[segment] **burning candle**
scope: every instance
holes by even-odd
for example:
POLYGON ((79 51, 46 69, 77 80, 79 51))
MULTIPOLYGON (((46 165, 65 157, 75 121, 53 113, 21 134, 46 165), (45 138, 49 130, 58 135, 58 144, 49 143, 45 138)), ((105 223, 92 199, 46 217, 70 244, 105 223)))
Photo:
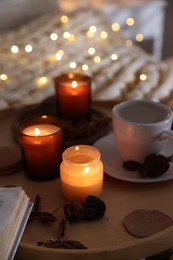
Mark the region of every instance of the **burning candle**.
POLYGON ((27 176, 32 179, 42 181, 50 180, 58 177, 59 171, 59 166, 61 162, 61 156, 63 137, 61 125, 58 119, 48 116, 40 116, 28 120, 20 124, 19 129, 19 143, 20 143, 25 164, 26 172, 27 176))
POLYGON ((100 159, 100 153, 95 147, 87 145, 79 145, 77 146, 72 146, 68 148, 63 152, 62 157, 63 161, 61 162, 60 169, 60 176, 62 192, 67 200, 75 202, 75 201, 79 202, 83 202, 88 195, 93 195, 98 196, 101 194, 103 185, 103 165, 100 159))
POLYGON ((89 114, 91 99, 91 78, 88 76, 78 73, 69 73, 67 74, 63 74, 59 76, 54 79, 56 94, 58 112, 61 117, 71 119, 77 120, 85 117, 89 114))

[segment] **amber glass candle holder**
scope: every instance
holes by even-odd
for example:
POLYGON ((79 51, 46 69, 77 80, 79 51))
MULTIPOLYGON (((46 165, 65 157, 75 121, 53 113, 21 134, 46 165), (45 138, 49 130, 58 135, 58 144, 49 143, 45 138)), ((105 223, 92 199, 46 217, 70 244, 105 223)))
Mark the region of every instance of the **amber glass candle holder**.
POLYGON ((63 135, 63 131, 61 126, 61 122, 56 118, 49 116, 40 116, 29 119, 20 123, 19 128, 19 142, 21 147, 25 165, 26 175, 30 178, 34 180, 40 181, 44 181, 51 180, 59 176, 59 168, 62 158, 63 135))
POLYGON ((103 164, 100 158, 100 153, 95 147, 87 145, 79 145, 75 146, 72 146, 68 148, 63 152, 62 157, 62 161, 60 167, 60 176, 62 192, 64 196, 68 201, 79 202, 84 202, 84 201, 88 195, 94 195, 99 197, 102 191, 103 183, 103 164))
POLYGON ((89 114, 91 103, 91 78, 88 76, 83 74, 77 73, 67 73, 59 76, 54 79, 55 88, 57 104, 58 113, 60 117, 73 120, 78 120, 87 117, 89 114))

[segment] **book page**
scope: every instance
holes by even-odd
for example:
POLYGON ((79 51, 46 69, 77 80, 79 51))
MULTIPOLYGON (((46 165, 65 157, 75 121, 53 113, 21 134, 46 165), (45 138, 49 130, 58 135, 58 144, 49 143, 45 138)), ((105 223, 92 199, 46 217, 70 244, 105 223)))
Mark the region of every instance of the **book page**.
POLYGON ((4 257, 3 259, 7 259, 10 254, 14 244, 20 228, 20 226, 26 213, 29 203, 29 198, 21 187, 16 187, 14 188, 0 188, 0 242, 0 255, 4 257))
POLYGON ((5 230, 6 230, 8 226, 13 213, 16 207, 16 203, 18 202, 18 198, 20 197, 20 193, 22 192, 22 188, 21 187, 9 188, 1 188, 0 186, 0 220, 1 218, 0 225, 0 246, 1 244, 1 239, 5 230))

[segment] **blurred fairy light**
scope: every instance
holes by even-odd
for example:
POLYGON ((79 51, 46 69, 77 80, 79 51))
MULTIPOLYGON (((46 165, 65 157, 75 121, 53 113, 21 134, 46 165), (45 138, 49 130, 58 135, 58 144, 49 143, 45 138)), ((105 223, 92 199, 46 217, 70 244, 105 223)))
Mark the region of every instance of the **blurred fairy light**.
POLYGON ((56 61, 57 60, 61 60, 62 59, 62 55, 60 53, 56 53, 55 56, 56 61))
POLYGON ((116 54, 112 54, 111 57, 111 59, 115 61, 116 60, 118 59, 118 55, 116 54))
POLYGON ((64 38, 67 39, 70 37, 70 33, 68 32, 64 32, 63 35, 64 38))
POLYGON ((48 78, 45 76, 41 76, 43 77, 39 77, 36 81, 39 87, 43 87, 47 85, 48 82, 48 78))
POLYGON ((0 76, 0 80, 5 81, 9 78, 8 77, 6 74, 1 74, 0 76))
POLYGON ((87 64, 83 64, 82 66, 82 70, 85 71, 87 71, 89 68, 87 64))
POLYGON ((93 38, 94 37, 94 33, 90 31, 87 31, 87 37, 89 38, 93 38))
POLYGON ((67 17, 69 16, 63 15, 61 17, 61 22, 65 24, 68 23, 69 18, 67 17))
POLYGON ((11 52, 15 54, 19 52, 19 50, 18 46, 14 45, 11 47, 11 52))
POLYGON ((47 61, 51 63, 55 63, 56 61, 55 55, 57 54, 53 55, 52 54, 47 57, 47 61))
POLYGON ((129 39, 125 41, 126 46, 129 47, 133 46, 133 44, 132 40, 129 39))
POLYGON ((97 27, 93 25, 89 27, 89 31, 92 33, 95 33, 97 31, 97 27))
POLYGON ((68 38, 68 39, 70 42, 74 42, 76 38, 74 34, 70 34, 68 38))
POLYGON ((25 51, 28 53, 32 52, 33 49, 31 45, 30 46, 29 44, 25 46, 25 51))
POLYGON ((130 17, 126 19, 126 23, 128 26, 132 26, 136 23, 135 22, 134 18, 130 17))
POLYGON ((56 52, 60 54, 63 56, 64 55, 64 51, 61 49, 56 52))
MULTIPOLYGON (((97 27, 95 25, 91 25, 88 29, 85 36, 89 38, 91 38, 90 46, 87 51, 89 55, 93 56, 92 58, 95 63, 99 63, 103 60, 100 56, 96 56, 96 53, 97 42, 98 38, 100 43, 102 39, 103 45, 105 45, 104 40, 108 38, 109 36, 108 32, 105 30, 99 31, 97 27), (96 39, 96 41, 93 40, 96 39)), ((64 50, 59 50, 56 52, 57 49, 55 47, 55 51, 52 47, 53 52, 51 53, 49 57, 47 57, 45 64, 51 63, 55 63, 58 61, 62 60, 64 54, 64 50)), ((63 29, 63 38, 68 40, 68 41, 72 43, 79 39, 80 39, 80 35, 75 35, 67 31, 69 27, 64 25, 64 27, 61 25, 63 29)), ((45 86, 49 83, 50 79, 43 75, 44 76, 36 78, 35 80, 39 88, 41 88, 45 86)), ((60 34, 59 34, 54 31, 53 31, 48 34, 48 38, 52 40, 53 41, 57 41, 55 40, 59 39, 60 34)), ((111 27, 114 32, 118 32, 121 28, 119 23, 115 22, 111 25, 111 27)), ((62 24, 65 24, 69 22, 69 20, 68 16, 64 15, 63 14, 58 22, 62 21, 62 24)), ((134 25, 135 21, 132 17, 128 17, 126 21, 126 25, 130 26, 134 25)), ((25 46, 20 47, 24 48, 27 53, 34 51, 32 45, 28 44, 25 46)), ((77 68, 79 65, 75 60, 68 63, 70 68, 73 69, 77 68)), ((11 52, 15 54, 19 52, 19 47, 16 45, 12 45, 11 48, 11 52)), ((109 57, 112 61, 116 61, 119 57, 116 53, 112 53, 109 57)), ((84 63, 85 64, 80 64, 81 68, 84 72, 89 70, 89 66, 88 65, 84 63)), ((128 39, 124 42, 127 47, 131 47, 133 44, 132 40, 128 39)), ((8 80, 8 76, 5 74, 0 74, 0 80, 3 81, 8 80)), ((138 34, 137 36, 136 34, 136 40, 139 41, 143 40, 143 36, 142 34, 138 34)), ((147 78, 146 74, 142 74, 139 76, 141 80, 146 80, 147 78)), ((35 46, 34 49, 35 51, 35 46)))
POLYGON ((56 60, 61 60, 63 55, 64 55, 64 51, 62 50, 58 50, 56 54, 54 56, 56 60))
POLYGON ((95 54, 96 51, 94 47, 91 47, 88 49, 88 53, 91 55, 95 54))
POLYGON ((146 81, 147 79, 147 75, 145 74, 140 74, 139 78, 140 78, 141 81, 146 81))
POLYGON ((106 31, 102 31, 100 32, 100 36, 102 39, 106 39, 108 37, 108 33, 106 31))
POLYGON ((51 33, 50 38, 52 41, 56 41, 58 38, 58 34, 56 33, 51 33))
POLYGON ((99 56, 95 56, 94 58, 94 62, 97 63, 101 62, 101 57, 99 56))
POLYGON ((112 30, 116 32, 120 30, 120 25, 119 24, 115 22, 115 23, 112 24, 112 30))
POLYGON ((77 63, 73 61, 74 62, 70 62, 69 66, 71 66, 69 67, 73 69, 77 67, 77 63))
POLYGON ((93 38, 95 33, 96 33, 97 29, 97 27, 93 25, 92 24, 89 28, 89 29, 86 34, 87 34, 88 39, 89 38, 93 38))
POLYGON ((143 41, 144 37, 143 35, 139 33, 139 34, 136 35, 136 41, 140 42, 143 41))

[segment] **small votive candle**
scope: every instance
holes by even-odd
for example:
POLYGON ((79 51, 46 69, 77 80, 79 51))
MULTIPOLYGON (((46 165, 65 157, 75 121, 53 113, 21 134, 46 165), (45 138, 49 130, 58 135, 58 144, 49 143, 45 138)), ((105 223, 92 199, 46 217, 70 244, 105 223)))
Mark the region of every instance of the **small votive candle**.
POLYGON ((57 104, 58 113, 60 117, 69 119, 74 120, 79 120, 79 119, 87 117, 89 113, 91 101, 91 78, 88 76, 83 74, 77 73, 66 73, 68 74, 63 74, 55 78, 54 81, 56 94, 57 104))
POLYGON ((62 161, 60 167, 60 172, 61 188, 65 198, 69 201, 78 202, 84 202, 85 198, 89 195, 94 195, 99 197, 102 191, 103 185, 103 164, 100 158, 100 153, 95 147, 87 145, 79 145, 75 146, 72 146, 68 148, 63 152, 62 157, 62 161))
POLYGON ((29 119, 21 123, 19 127, 19 142, 21 147, 25 165, 26 174, 29 178, 40 181, 45 181, 53 179, 58 177, 59 173, 59 168, 62 158, 62 153, 63 135, 61 126, 61 122, 56 118, 49 116, 44 115, 29 119))

